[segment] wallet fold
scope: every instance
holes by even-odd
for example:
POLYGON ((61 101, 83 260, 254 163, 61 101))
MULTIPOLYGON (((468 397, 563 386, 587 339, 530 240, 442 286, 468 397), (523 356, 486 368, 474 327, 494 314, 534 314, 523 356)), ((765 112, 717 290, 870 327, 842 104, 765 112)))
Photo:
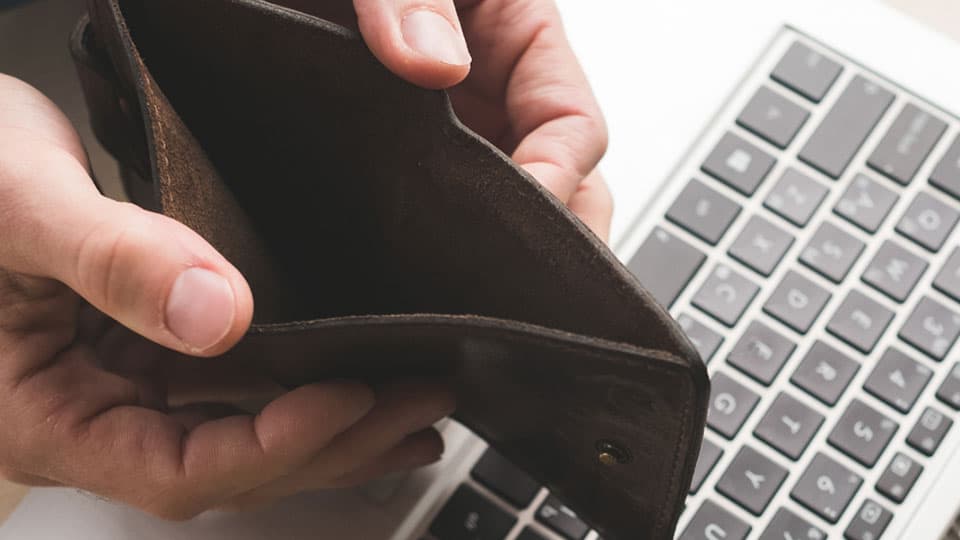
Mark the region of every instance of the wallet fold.
POLYGON ((248 277, 256 302, 255 323, 241 343, 226 355, 230 362, 248 362, 289 386, 334 377, 354 377, 372 381, 410 375, 449 376, 459 397, 456 418, 541 482, 606 538, 672 539, 700 447, 709 387, 704 365, 675 323, 594 235, 558 201, 498 149, 458 122, 445 93, 408 85, 381 67, 354 31, 290 7, 261 0, 88 0, 89 14, 72 37, 72 46, 96 133, 127 171, 126 188, 134 201, 179 220, 201 234, 248 277))

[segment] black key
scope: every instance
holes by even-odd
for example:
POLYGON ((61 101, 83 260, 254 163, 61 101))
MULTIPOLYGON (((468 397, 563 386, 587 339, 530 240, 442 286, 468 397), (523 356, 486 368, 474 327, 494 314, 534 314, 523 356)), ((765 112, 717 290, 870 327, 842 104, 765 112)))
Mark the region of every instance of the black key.
POLYGON ((849 185, 834 208, 834 212, 869 233, 875 233, 879 228, 899 198, 896 192, 863 174, 858 174, 849 185))
POLYGON ((762 384, 767 385, 771 384, 796 347, 794 343, 766 325, 757 321, 753 321, 746 330, 730 352, 726 361, 762 384))
POLYGON ((764 205, 788 221, 799 227, 805 227, 828 193, 828 189, 817 181, 812 179, 798 170, 791 167, 786 170, 766 197, 764 205))
POLYGON ((719 480, 716 486, 717 491, 728 497, 755 515, 761 515, 787 476, 787 470, 748 446, 744 446, 733 459, 724 473, 719 480))
POLYGON ((948 205, 926 192, 920 192, 912 202, 896 227, 896 231, 932 252, 936 252, 940 249, 960 218, 960 211, 948 205))
POLYGON ((829 406, 834 406, 859 369, 860 365, 841 352, 819 340, 814 343, 791 378, 791 382, 822 402, 829 406))
POLYGON ((834 282, 839 283, 843 280, 862 252, 865 246, 863 242, 829 222, 823 222, 800 255, 800 262, 834 282))
POLYGON ((552 495, 546 499, 537 512, 537 520, 568 540, 579 540, 586 536, 589 528, 583 521, 578 518, 574 512, 564 505, 552 495))
POLYGON ((801 150, 798 158, 834 179, 839 178, 874 127, 892 102, 894 97, 893 93, 858 75, 852 80, 801 150))
POLYGON ((832 524, 836 523, 858 490, 864 480, 859 476, 822 453, 818 452, 801 476, 796 485, 791 492, 791 498, 832 524))
POLYGON ((516 518, 501 509, 467 485, 461 485, 448 501, 431 525, 430 532, 438 540, 503 540, 516 522, 516 518))
POLYGON ((901 503, 906 497, 923 470, 922 466, 906 455, 898 452, 893 458, 877 482, 876 487, 877 491, 896 503, 901 503))
POLYGON ((907 437, 907 443, 916 450, 928 456, 932 456, 942 442, 952 425, 953 421, 936 409, 928 406, 924 411, 920 418, 907 437))
POLYGON ((680 314, 676 320, 705 363, 711 359, 724 340, 723 336, 709 328, 694 318, 685 314, 680 314))
POLYGON ((740 212, 741 206, 698 180, 693 179, 684 189, 667 212, 665 217, 711 245, 715 245, 720 239, 740 212))
POLYGON ((521 532, 516 538, 516 540, 546 540, 546 538, 542 536, 529 527, 525 527, 521 532))
POLYGON ((841 64, 824 56, 799 42, 795 42, 790 47, 787 52, 774 69, 770 76, 775 80, 818 104, 826 94, 842 70, 841 64))
POLYGON ((677 540, 745 540, 752 529, 748 524, 733 515, 710 500, 705 500, 677 540))
POLYGON ((893 312, 868 297, 858 290, 851 290, 848 294, 827 325, 827 331, 865 354, 870 353, 894 316, 893 312))
POLYGON ((786 148, 809 117, 809 112, 805 109, 767 87, 760 87, 741 113, 736 123, 781 149, 786 148))
POLYGON ((949 149, 940 161, 930 177, 930 183, 947 193, 956 198, 960 198, 960 135, 954 141, 949 149))
POLYGON ((946 123, 909 102, 903 109, 868 159, 868 165, 904 186, 909 184, 946 129, 946 123))
POLYGON ((912 407, 932 376, 932 370, 926 366, 915 361, 898 349, 891 347, 886 350, 865 382, 864 387, 868 392, 902 413, 907 413, 912 407))
POLYGON ((722 455, 724 450, 704 437, 689 491, 690 494, 694 494, 699 490, 703 483, 722 455))
POLYGON ((957 362, 951 370, 938 389, 936 395, 938 399, 956 410, 960 410, 960 362, 957 362))
POLYGON ((870 499, 866 499, 857 513, 844 532, 844 538, 847 540, 876 540, 880 538, 892 518, 892 513, 870 499))
POLYGON ((746 196, 751 196, 756 190, 773 167, 776 161, 772 156, 751 143, 732 133, 728 132, 721 139, 717 145, 704 162, 701 168, 704 172, 716 178, 746 196))
POLYGON ((712 316, 720 322, 730 327, 734 326, 759 291, 758 286, 737 272, 732 270, 724 264, 718 264, 694 296, 692 301, 693 305, 712 316))
POLYGON ((533 500, 539 490, 539 484, 528 475, 493 449, 487 449, 470 473, 474 479, 516 507, 521 509, 527 507, 533 500))
POLYGON ((755 436, 764 441, 794 461, 800 457, 824 421, 825 417, 788 394, 781 392, 777 397, 757 426, 754 432, 755 436))
POLYGON ((762 310, 799 333, 806 333, 817 318, 832 295, 823 288, 791 269, 785 276, 764 305, 762 310))
POLYGON ((769 276, 783 257, 794 241, 794 237, 768 221, 758 216, 752 216, 740 234, 729 249, 729 255, 764 276, 769 276))
POLYGON ((660 227, 656 227, 634 255, 627 266, 630 270, 661 305, 669 308, 684 289, 706 259, 705 255, 695 248, 660 227))
POLYGON ((829 443, 853 459, 868 467, 872 467, 877 461, 898 428, 898 424, 858 399, 854 399, 848 406, 827 439, 829 443))
POLYGON ((944 266, 934 279, 933 284, 934 287, 960 303, 960 248, 955 248, 944 266))
POLYGON ((898 334, 900 338, 907 342, 937 361, 942 361, 960 334, 960 315, 929 297, 923 297, 917 305, 898 334))
POLYGON ((926 261, 915 255, 894 241, 885 240, 867 268, 862 278, 867 283, 897 302, 904 302, 929 266, 926 261))
POLYGON ((769 524, 758 540, 824 540, 827 538, 826 533, 785 508, 779 508, 769 524))
POLYGON ((755 407, 759 400, 759 396, 722 372, 718 372, 712 377, 711 398, 707 421, 708 426, 728 439, 732 439, 755 407))

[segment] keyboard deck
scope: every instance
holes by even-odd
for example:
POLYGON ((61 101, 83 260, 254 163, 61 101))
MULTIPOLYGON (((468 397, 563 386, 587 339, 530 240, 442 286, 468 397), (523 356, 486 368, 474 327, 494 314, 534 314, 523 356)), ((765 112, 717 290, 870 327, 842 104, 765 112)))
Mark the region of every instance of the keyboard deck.
MULTIPOLYGON (((788 27, 777 37, 692 150, 625 243, 628 266, 677 319, 708 364, 713 386, 707 433, 677 537, 686 540, 789 540, 909 538, 904 529, 912 511, 921 503, 958 442, 954 418, 960 408, 960 362, 955 346, 960 330, 960 121, 949 113, 788 27)), ((560 538, 571 540, 595 537, 570 509, 489 450, 432 521, 429 532, 435 540, 560 538)))

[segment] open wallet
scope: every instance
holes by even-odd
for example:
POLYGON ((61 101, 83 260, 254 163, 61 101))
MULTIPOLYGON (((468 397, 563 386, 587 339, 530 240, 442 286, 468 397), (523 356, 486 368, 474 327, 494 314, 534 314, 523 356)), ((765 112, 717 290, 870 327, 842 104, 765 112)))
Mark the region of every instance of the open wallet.
POLYGON ((334 377, 374 381, 407 376, 436 376, 450 379, 458 399, 457 419, 553 492, 606 539, 669 539, 674 533, 700 448, 710 386, 704 365, 676 324, 595 236, 556 199, 498 149, 459 123, 444 92, 424 90, 402 81, 378 63, 355 31, 294 7, 323 11, 323 2, 244 0, 88 0, 89 13, 73 36, 72 45, 97 136, 122 164, 127 192, 135 202, 179 220, 203 236, 246 275, 257 301, 253 327, 223 361, 253 363, 287 387, 334 377))

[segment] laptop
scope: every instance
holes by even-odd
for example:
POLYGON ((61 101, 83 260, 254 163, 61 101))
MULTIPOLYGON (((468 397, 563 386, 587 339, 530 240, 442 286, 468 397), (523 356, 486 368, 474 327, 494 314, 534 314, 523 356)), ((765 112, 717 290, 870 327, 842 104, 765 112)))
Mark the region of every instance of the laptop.
MULTIPOLYGON (((960 539, 955 519, 960 508, 960 313, 960 97, 960 45, 882 4, 868 1, 598 2, 560 1, 569 34, 594 85, 611 127, 611 147, 603 166, 617 206, 613 235, 616 253, 681 324, 706 361, 713 384, 705 441, 676 537, 686 540, 960 539)), ((441 463, 415 473, 388 478, 354 490, 303 495, 251 514, 208 513, 185 525, 165 523, 111 503, 65 489, 34 489, 0 531, 0 538, 219 538, 502 540, 593 540, 599 537, 575 513, 453 421, 442 425, 448 449, 441 463)))

